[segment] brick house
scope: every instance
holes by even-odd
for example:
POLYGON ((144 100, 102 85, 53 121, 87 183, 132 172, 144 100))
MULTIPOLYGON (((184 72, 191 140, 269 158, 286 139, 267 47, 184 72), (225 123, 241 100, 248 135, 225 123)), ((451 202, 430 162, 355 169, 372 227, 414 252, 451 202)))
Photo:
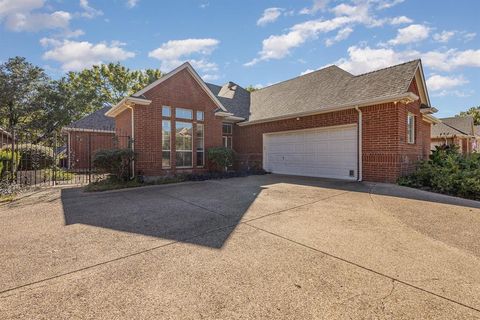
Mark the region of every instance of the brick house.
POLYGON ((476 132, 476 128, 474 125, 474 120, 472 116, 468 116, 464 117, 458 117, 444 118, 440 119, 441 123, 433 125, 431 129, 431 146, 432 150, 439 145, 452 145, 454 144, 458 146, 461 153, 466 154, 480 151, 480 134, 476 132))
POLYGON ((413 170, 417 161, 428 157, 430 150, 430 127, 438 121, 432 114, 436 111, 430 104, 420 59, 361 75, 353 75, 336 66, 332 66, 267 87, 250 93, 237 84, 230 82, 222 86, 206 83, 201 79, 189 63, 185 63, 135 94, 125 98, 105 114, 115 119, 116 128, 130 133, 133 139, 133 147, 137 155, 134 165, 134 173, 152 177, 187 172, 201 172, 206 170, 205 152, 209 147, 224 146, 233 148, 237 156, 237 166, 241 168, 262 167, 266 170, 274 173, 356 180, 391 182, 413 170))
POLYGON ((115 120, 104 115, 111 107, 104 107, 69 125, 62 128, 62 132, 66 135, 66 159, 63 159, 68 169, 75 170, 82 170, 91 168, 92 164, 91 162, 95 153, 99 150, 104 149, 109 149, 115 147, 115 120))
POLYGON ((5 145, 9 145, 11 144, 13 139, 12 140, 12 135, 6 130, 0 127, 0 148, 5 145))

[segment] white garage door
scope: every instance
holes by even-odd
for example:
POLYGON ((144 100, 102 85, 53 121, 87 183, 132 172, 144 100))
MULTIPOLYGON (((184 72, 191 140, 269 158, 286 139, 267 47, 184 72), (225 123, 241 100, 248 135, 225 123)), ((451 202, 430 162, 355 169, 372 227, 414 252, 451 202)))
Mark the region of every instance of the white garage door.
POLYGON ((263 149, 264 169, 272 173, 307 176, 333 178, 353 180, 357 178, 357 125, 350 125, 344 126, 311 129, 296 131, 264 134, 263 139, 263 149))

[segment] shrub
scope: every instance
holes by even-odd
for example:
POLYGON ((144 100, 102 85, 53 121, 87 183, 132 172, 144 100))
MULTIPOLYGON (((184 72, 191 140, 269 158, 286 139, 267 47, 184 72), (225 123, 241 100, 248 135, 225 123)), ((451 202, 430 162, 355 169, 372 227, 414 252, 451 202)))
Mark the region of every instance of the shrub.
POLYGON ((102 172, 109 173, 118 180, 122 180, 125 181, 129 180, 130 174, 130 168, 131 164, 134 159, 134 152, 130 149, 106 149, 104 150, 100 150, 95 154, 93 162, 94 167, 102 172))
POLYGON ((223 171, 221 170, 227 171, 228 167, 233 165, 234 158, 234 154, 233 150, 225 147, 215 147, 207 149, 207 157, 209 162, 213 164, 213 170, 216 171, 223 171))
MULTIPOLYGON (((18 170, 39 170, 51 167, 54 163, 54 154, 53 149, 48 147, 34 144, 20 144, 15 146, 15 151, 19 153, 18 170)), ((2 148, 2 150, 6 150, 11 152, 13 146, 7 145, 2 148)))
MULTIPOLYGON (((0 180, 2 180, 6 178, 11 170, 12 160, 12 151, 10 150, 0 150, 0 180)), ((15 156, 14 159, 17 166, 17 168, 20 161, 20 156, 18 152, 15 152, 15 156)))
POLYGON ((439 146, 432 153, 429 160, 421 162, 414 173, 408 176, 400 178, 398 184, 418 188, 422 188, 442 193, 478 200, 480 200, 480 154, 463 155, 459 153, 458 147, 454 146, 450 147, 446 146, 439 146))

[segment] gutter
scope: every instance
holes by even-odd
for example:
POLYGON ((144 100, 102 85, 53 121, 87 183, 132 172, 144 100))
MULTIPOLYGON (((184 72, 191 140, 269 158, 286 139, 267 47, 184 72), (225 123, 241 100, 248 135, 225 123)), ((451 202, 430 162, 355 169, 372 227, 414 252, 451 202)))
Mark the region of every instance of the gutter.
POLYGON ((362 145, 363 133, 363 116, 362 112, 358 106, 356 106, 355 109, 358 113, 357 137, 357 171, 358 169, 357 176, 357 181, 360 181, 359 182, 363 180, 363 149, 362 145))
POLYGON ((400 102, 409 103, 417 100, 420 98, 415 94, 410 92, 406 92, 408 93, 381 98, 360 101, 354 104, 350 103, 331 108, 320 110, 297 113, 263 119, 243 122, 238 123, 239 126, 244 126, 274 121, 313 115, 345 110, 374 105, 385 103, 396 102, 400 102))
MULTIPOLYGON (((134 109, 132 106, 128 105, 127 104, 127 108, 131 110, 131 147, 133 152, 135 152, 135 133, 134 128, 135 130, 134 123, 134 119, 135 121, 134 114, 134 109)), ((132 174, 131 178, 133 179, 135 176, 135 156, 134 159, 132 161, 132 174)))
POLYGON ((120 102, 105 113, 106 116, 110 117, 114 117, 119 114, 124 110, 130 105, 132 104, 145 105, 150 105, 152 101, 153 100, 142 99, 144 98, 128 97, 124 97, 120 102))

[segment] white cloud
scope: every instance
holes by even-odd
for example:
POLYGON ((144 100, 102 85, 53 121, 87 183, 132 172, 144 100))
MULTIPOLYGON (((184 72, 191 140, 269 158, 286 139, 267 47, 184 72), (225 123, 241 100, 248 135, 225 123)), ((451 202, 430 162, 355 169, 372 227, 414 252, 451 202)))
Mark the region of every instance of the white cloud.
POLYGON ((327 5, 330 1, 331 0, 313 0, 313 3, 311 7, 307 8, 304 8, 298 13, 303 14, 314 14, 321 10, 324 10, 327 5))
POLYGON ((205 74, 201 76, 204 81, 213 81, 219 79, 219 75, 215 74, 205 74))
POLYGON ((419 57, 420 53, 416 51, 408 51, 396 52, 390 48, 378 48, 378 49, 367 47, 352 46, 348 48, 349 57, 338 60, 336 63, 339 67, 354 74, 359 74, 387 67, 404 62, 408 60, 412 60, 419 57))
POLYGON ((399 17, 395 17, 390 20, 390 24, 395 25, 401 24, 412 23, 413 21, 413 20, 405 16, 397 16, 399 17))
POLYGON ((435 92, 431 95, 434 97, 455 96, 461 98, 463 98, 471 96, 474 92, 473 90, 442 90, 438 92, 435 92))
POLYGON ((126 4, 128 8, 133 8, 138 5, 139 0, 127 0, 126 4))
POLYGON ((474 32, 462 32, 462 36, 465 42, 468 42, 472 40, 476 37, 476 33, 474 32))
POLYGON ((302 72, 301 73, 300 75, 304 75, 315 71, 317 70, 312 69, 308 69, 302 72))
POLYGON ((256 25, 263 26, 269 23, 275 22, 282 13, 282 11, 285 9, 275 7, 269 8, 268 8, 264 10, 262 17, 259 18, 256 25))
POLYGON ((347 27, 338 31, 338 32, 336 36, 332 38, 328 38, 325 42, 325 44, 327 47, 331 46, 336 43, 344 40, 348 38, 350 34, 355 30, 351 29, 353 28, 347 27))
MULTIPOLYGON (((261 61, 267 61, 273 59, 281 59, 289 55, 292 49, 301 46, 307 41, 318 38, 320 34, 334 31, 340 29, 344 29, 336 35, 339 42, 343 37, 345 38, 352 32, 354 24, 362 24, 371 27, 379 26, 385 23, 385 19, 378 20, 371 12, 372 1, 355 1, 354 5, 340 4, 330 10, 336 17, 327 20, 321 19, 309 20, 292 26, 286 33, 278 35, 272 35, 262 41, 262 48, 259 52, 257 57, 244 64, 244 66, 251 66, 261 61)), ((330 46, 336 39, 332 38, 325 43, 330 46)))
POLYGON ((103 12, 90 6, 88 0, 80 0, 80 7, 84 10, 81 14, 81 16, 89 19, 94 18, 94 17, 103 15, 103 12))
POLYGON ((126 51, 121 47, 125 44, 117 42, 113 42, 109 44, 103 43, 93 44, 89 42, 85 41, 80 42, 67 40, 60 41, 56 40, 45 40, 41 39, 41 45, 53 46, 54 47, 43 54, 43 59, 48 60, 53 60, 61 63, 63 71, 77 71, 98 64, 111 62, 122 61, 135 56, 133 52, 126 51))
POLYGON ((436 33, 433 35, 433 39, 438 42, 445 43, 446 43, 455 35, 455 31, 447 31, 445 30, 440 33, 436 33))
POLYGON ((422 59, 426 66, 436 70, 449 71, 453 70, 457 68, 466 67, 480 67, 480 50, 471 50, 460 51, 456 49, 452 49, 445 51, 431 51, 427 52, 422 55, 422 59))
POLYGON ((7 28, 14 31, 38 31, 42 29, 48 29, 67 28, 72 17, 70 13, 63 11, 56 11, 52 13, 37 13, 33 11, 43 8, 45 5, 45 0, 4 0, 0 2, 0 20, 3 20, 7 28))
POLYGON ((163 44, 158 48, 149 52, 148 56, 161 61, 161 69, 167 71, 171 70, 187 60, 196 68, 204 72, 218 71, 218 67, 215 63, 205 60, 205 56, 209 55, 218 46, 219 42, 217 39, 205 38, 207 39, 195 39, 171 40, 163 44), (192 56, 201 56, 201 59, 192 59, 192 56))
POLYGON ((428 37, 431 29, 424 25, 417 24, 413 24, 407 27, 399 29, 395 38, 388 41, 388 44, 393 45, 398 45, 405 44, 422 41, 428 37))
POLYGON ((389 0, 391 1, 385 0, 379 0, 378 3, 377 9, 381 10, 383 9, 387 9, 397 5, 404 2, 406 0, 389 0))
POLYGON ((437 91, 454 88, 462 85, 468 83, 468 79, 467 81, 463 76, 444 76, 436 74, 434 74, 431 76, 426 80, 428 89, 432 91, 437 91))

